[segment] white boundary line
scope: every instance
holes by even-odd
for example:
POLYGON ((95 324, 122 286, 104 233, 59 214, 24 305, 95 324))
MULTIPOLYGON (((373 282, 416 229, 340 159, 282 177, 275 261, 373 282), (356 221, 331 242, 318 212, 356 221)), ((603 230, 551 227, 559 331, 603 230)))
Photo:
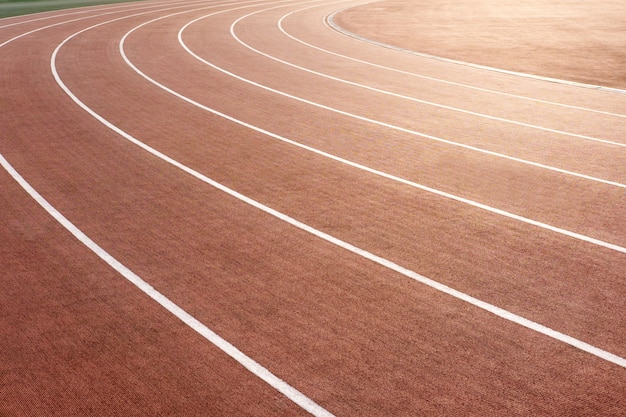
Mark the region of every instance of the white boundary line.
POLYGON ((330 26, 338 32, 344 35, 360 41, 366 43, 408 54, 415 55, 421 57, 483 70, 495 72, 542 81, 553 83, 605 92, 621 94, 626 94, 626 90, 615 88, 589 84, 581 83, 565 80, 512 71, 451 59, 414 51, 394 46, 366 38, 345 29, 336 24, 333 19, 335 15, 356 6, 352 6, 341 10, 338 10, 328 15, 327 20, 330 26))
MULTIPOLYGON (((551 171, 620 188, 626 189, 626 184, 615 181, 608 180, 535 162, 489 150, 430 135, 390 124, 351 113, 302 98, 258 83, 233 73, 212 63, 196 54, 182 41, 182 37, 179 37, 179 41, 186 51, 198 60, 211 67, 227 75, 254 86, 291 99, 325 110, 346 116, 358 120, 394 130, 411 135, 480 153, 551 171)), ((253 48, 246 44, 237 37, 233 30, 234 25, 240 20, 248 16, 246 15, 234 22, 231 28, 231 34, 235 40, 256 53, 263 55, 263 53, 253 48)), ((183 31, 191 24, 210 16, 201 17, 191 22, 182 29, 183 31)))
MULTIPOLYGON (((158 158, 178 168, 205 183, 231 196, 289 224, 362 257, 419 282, 491 313, 506 320, 510 321, 562 342, 622 367, 626 368, 626 359, 534 322, 434 281, 406 268, 400 266, 390 261, 359 248, 314 228, 260 203, 211 179, 140 141, 109 122, 100 115, 96 113, 73 94, 63 82, 56 71, 55 62, 59 50, 70 37, 56 48, 51 59, 51 69, 58 84, 74 102, 103 124, 124 138, 158 158)), ((123 49, 124 41, 128 35, 138 28, 151 22, 147 22, 126 33, 120 42, 120 51, 126 60, 123 49)), ((72 35, 73 37, 91 28, 89 28, 72 35)), ((222 13, 230 10, 217 12, 222 13)))

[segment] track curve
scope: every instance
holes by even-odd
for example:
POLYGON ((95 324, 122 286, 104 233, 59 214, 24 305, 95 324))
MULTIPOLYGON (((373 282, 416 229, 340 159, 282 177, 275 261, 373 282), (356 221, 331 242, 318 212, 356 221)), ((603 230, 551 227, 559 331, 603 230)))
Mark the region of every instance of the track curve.
POLYGON ((2 252, 4 318, 0 322, 10 340, 2 353, 10 388, 0 398, 6 412, 139 414, 240 415, 316 415, 519 414, 624 413, 626 374, 624 321, 626 258, 625 193, 624 98, 613 94, 469 69, 378 48, 352 40, 324 25, 327 14, 360 2, 200 1, 196 2, 146 2, 46 14, 47 19, 0 19, 2 84, 0 152, 4 166, 2 252), (146 294, 63 229, 23 189, 29 187, 114 260, 266 371, 254 371, 163 309, 146 294), (599 182, 430 139, 447 137, 454 142, 615 183, 599 182), (61 375, 64 384, 52 384, 52 375, 61 375))

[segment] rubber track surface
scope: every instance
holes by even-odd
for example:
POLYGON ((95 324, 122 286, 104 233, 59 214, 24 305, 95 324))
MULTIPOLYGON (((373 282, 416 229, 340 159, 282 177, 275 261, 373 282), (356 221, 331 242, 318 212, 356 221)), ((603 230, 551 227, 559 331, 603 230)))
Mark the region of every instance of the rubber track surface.
POLYGON ((0 20, 0 185, 0 335, 0 415, 14 415, 316 415, 361 416, 472 415, 626 415, 626 95, 475 68, 385 48, 344 34, 327 25, 328 15, 364 2, 224 1, 151 1, 47 13, 0 20), (208 329, 231 344, 242 356, 207 339, 208 329))

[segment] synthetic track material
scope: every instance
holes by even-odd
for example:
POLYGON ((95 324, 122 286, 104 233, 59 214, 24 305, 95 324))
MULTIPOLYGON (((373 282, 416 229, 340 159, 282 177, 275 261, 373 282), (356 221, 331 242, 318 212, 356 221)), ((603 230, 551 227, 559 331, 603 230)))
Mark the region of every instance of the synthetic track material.
MULTIPOLYGON (((3 105, 0 153, 37 193, 103 250, 160 293, 322 408, 309 409, 318 415, 511 414, 544 415, 583 413, 621 415, 625 399, 624 336, 625 255, 393 181, 397 177, 624 247, 624 189, 504 161, 415 137, 391 126, 415 130, 620 182, 626 182, 622 148, 546 131, 529 136, 526 128, 403 99, 408 97, 531 124, 623 143, 624 97, 453 66, 364 44, 327 28, 324 16, 353 3, 228 2, 159 3, 93 8, 90 14, 38 20, 0 29, 3 60, 3 105), (389 267, 393 263, 611 354, 616 365, 408 279, 389 267), (386 123, 378 126, 315 106, 313 102, 386 123), (331 236, 366 252, 352 253, 318 237, 331 236), (395 94, 382 94, 317 75, 321 73, 395 94), (75 104, 67 92, 116 129, 111 130, 75 104), (338 162, 337 157, 392 176, 387 178, 338 162), (242 202, 206 184, 211 183, 246 195, 242 202), (308 100, 298 101, 257 86, 262 85, 308 100), (258 84, 244 83, 206 62, 258 84), (144 144, 144 150, 125 140, 130 136, 144 144), (308 227, 294 228, 284 215, 308 227), (304 147, 277 141, 280 136, 304 147), (270 56, 306 69, 285 65, 270 56)), ((4 334, 14 334, 3 351, 7 383, 0 400, 5 412, 138 414, 295 415, 304 411, 163 310, 66 233, 4 173, 3 271, 4 334), (61 375, 64 384, 52 384, 52 375, 61 375)))

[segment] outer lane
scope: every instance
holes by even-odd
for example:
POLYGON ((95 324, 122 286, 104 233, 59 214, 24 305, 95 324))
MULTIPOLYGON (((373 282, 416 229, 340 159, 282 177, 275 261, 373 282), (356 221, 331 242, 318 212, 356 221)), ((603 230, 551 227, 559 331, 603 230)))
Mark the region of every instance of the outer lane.
MULTIPOLYGON (((535 366, 520 371, 527 354, 543 356, 542 349, 531 343, 542 339, 478 313, 493 329, 467 330, 476 323, 465 323, 471 311, 406 282, 352 258, 273 223, 269 229, 263 217, 210 191, 210 200, 196 201, 194 196, 207 194, 206 188, 191 184, 183 175, 153 175, 160 165, 115 139, 112 145, 100 140, 92 154, 106 161, 114 184, 125 189, 114 193, 128 199, 126 204, 115 203, 98 183, 74 202, 77 178, 56 177, 60 188, 69 187, 57 196, 71 213, 118 253, 209 321, 213 322, 293 380, 308 374, 314 380, 298 382, 334 408, 349 414, 362 407, 362 414, 430 409, 418 400, 463 381, 463 374, 479 379, 494 375, 492 365, 500 364, 495 381, 481 380, 466 395, 455 390, 454 397, 475 400, 503 383, 513 399, 492 398, 485 404, 471 403, 470 411, 514 409, 538 394, 556 393, 555 381, 544 373, 575 371, 566 359, 580 355, 569 351, 546 371, 535 366), (400 374, 403 365, 432 378, 443 371, 437 361, 454 361, 460 372, 444 371, 448 378, 425 385, 408 374, 400 374), (443 305, 453 317, 445 324, 456 328, 457 339, 441 351, 449 328, 440 333, 432 328, 443 305), (535 393, 512 385, 513 370, 542 383, 535 393), (365 387, 357 389, 363 378, 359 370, 385 387, 377 394, 365 387), (476 361, 468 368, 465 356, 454 347, 461 346, 476 361), (523 344, 521 351, 500 345, 503 340, 523 344), (223 302, 205 311, 209 295, 223 302), (255 219, 235 229, 239 211, 244 218, 255 219), (434 347, 417 342, 420 337, 434 337, 434 347), (351 270, 336 261, 319 261, 336 257, 354 266, 351 270), (127 179, 142 175, 142 183, 132 187, 127 179), (220 284, 210 277, 211 272, 229 281, 220 284), (373 368, 365 372, 358 364, 364 359, 373 368), (228 271, 243 271, 243 277, 223 275, 228 271), (312 334, 304 335, 294 330, 306 326, 312 334), (357 336, 348 331, 355 326, 364 334, 357 336), (330 383, 345 390, 323 390, 330 383), (486 343, 498 357, 483 350, 486 343), (376 324, 368 328, 361 316, 376 324), (301 296, 313 290, 312 300, 301 296), (397 328, 403 328, 407 335, 397 335, 397 328), (396 405, 384 403, 391 398, 400 403, 396 405), (143 236, 130 231, 152 231, 143 236), (284 316, 287 311, 295 313, 296 318, 284 316), (427 363, 411 360, 411 354, 427 363), (303 343, 312 350, 296 348, 303 343), (355 347, 360 354, 350 358, 355 347), (413 304, 419 296, 421 308, 413 304), (245 253, 245 258, 230 256, 245 253), (100 207, 95 213, 87 208, 100 207), (519 369, 505 361, 519 364, 519 369)), ((382 210, 392 198, 398 206, 372 228, 373 235, 382 231, 396 237, 388 225, 409 207, 418 208, 411 193, 368 178, 285 148, 255 135, 261 146, 250 148, 250 133, 181 104, 144 83, 122 66, 109 41, 124 31, 108 28, 83 38, 65 52, 65 75, 88 101, 125 128, 196 165, 240 187, 302 213, 315 204, 323 213, 309 213, 310 219, 336 229, 371 223, 350 218, 336 224, 336 213, 353 211, 353 205, 382 210), (327 182, 348 184, 340 192, 325 190, 327 182), (126 95, 143 99, 132 103, 113 100, 126 95), (107 65, 96 68, 89 63, 104 61, 107 65), (263 175, 265 187, 259 191, 259 176, 263 175), (170 120, 184 120, 184 125, 171 125, 170 120), (298 168, 307 163, 315 172, 298 168), (363 185, 355 196, 354 183, 363 185), (407 204, 396 195, 406 194, 407 204), (362 204, 374 198, 369 207, 362 204)), ((258 94, 202 69, 165 47, 174 40, 159 41, 156 36, 169 28, 165 24, 135 40, 143 57, 142 67, 159 63, 157 69, 188 86, 211 80, 211 98, 220 102, 236 93, 249 99, 258 94), (180 69, 195 68, 202 77, 180 80, 180 69), (176 55, 177 67, 160 66, 176 55)), ((601 389, 624 374, 593 361, 596 371, 587 383, 596 383, 589 406, 601 406, 607 399, 601 389)), ((560 408, 567 393, 583 394, 575 384, 562 383, 560 408)), ((401 249, 411 253, 424 253, 409 247, 411 235, 405 235, 401 249)), ((545 400, 534 409, 546 412, 552 404, 545 400)), ((53 149, 44 148, 38 151, 50 159, 53 149)), ((78 165, 66 170, 71 173, 85 171, 78 165)), ((599 312, 591 321, 604 319, 599 312)), ((66 161, 62 151, 57 160, 66 161)), ((550 350, 560 348, 549 342, 550 350)), ((425 219, 429 210, 422 207, 425 219)), ((81 156, 80 147, 72 149, 81 156)), ((366 235, 363 241, 375 241, 366 235)))

